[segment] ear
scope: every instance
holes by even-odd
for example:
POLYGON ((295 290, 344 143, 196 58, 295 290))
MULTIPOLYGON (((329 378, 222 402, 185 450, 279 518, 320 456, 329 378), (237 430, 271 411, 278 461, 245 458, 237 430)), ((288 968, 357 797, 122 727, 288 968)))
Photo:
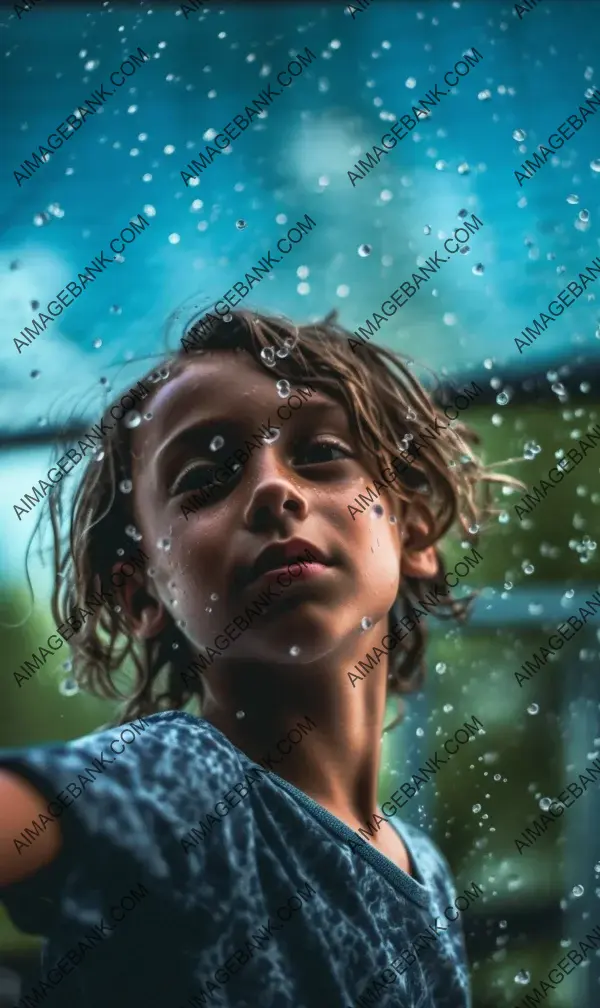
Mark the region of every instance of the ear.
POLYGON ((401 572, 412 577, 430 579, 434 578, 438 571, 439 565, 435 547, 431 544, 423 549, 420 545, 428 534, 429 528, 428 522, 423 518, 413 514, 406 524, 403 535, 403 545, 401 557, 401 572))
POLYGON ((125 612, 128 623, 134 635, 141 639, 151 639, 163 630, 167 624, 169 618, 163 603, 148 589, 144 573, 136 570, 133 575, 125 577, 122 573, 121 567, 118 563, 113 569, 113 575, 120 574, 124 582, 122 586, 117 589, 118 600, 125 612))

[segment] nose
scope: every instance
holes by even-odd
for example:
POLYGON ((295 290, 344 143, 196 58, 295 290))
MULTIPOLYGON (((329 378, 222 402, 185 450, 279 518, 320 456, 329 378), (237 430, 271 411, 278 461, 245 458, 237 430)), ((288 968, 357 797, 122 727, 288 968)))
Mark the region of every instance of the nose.
POLYGON ((285 461, 278 455, 277 446, 262 447, 249 464, 255 468, 251 482, 252 487, 244 515, 245 523, 248 529, 258 531, 278 525, 282 526, 291 513, 302 521, 308 511, 308 504, 306 496, 302 491, 285 461))

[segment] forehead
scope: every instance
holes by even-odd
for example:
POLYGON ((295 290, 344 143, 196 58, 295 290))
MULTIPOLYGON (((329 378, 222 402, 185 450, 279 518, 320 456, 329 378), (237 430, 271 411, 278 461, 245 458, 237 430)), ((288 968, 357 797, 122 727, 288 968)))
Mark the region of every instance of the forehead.
MULTIPOLYGON (((180 371, 159 387, 152 398, 152 421, 135 430, 133 444, 135 453, 151 450, 158 445, 165 435, 186 426, 190 421, 207 417, 226 418, 234 417, 242 424, 265 419, 264 413, 274 413, 285 400, 277 392, 278 375, 266 372, 247 351, 208 351, 197 359, 191 358, 180 371)), ((345 412, 339 400, 316 388, 307 406, 323 408, 327 406, 345 412)), ((295 385, 309 385, 309 379, 296 381, 289 379, 292 393, 295 385)))

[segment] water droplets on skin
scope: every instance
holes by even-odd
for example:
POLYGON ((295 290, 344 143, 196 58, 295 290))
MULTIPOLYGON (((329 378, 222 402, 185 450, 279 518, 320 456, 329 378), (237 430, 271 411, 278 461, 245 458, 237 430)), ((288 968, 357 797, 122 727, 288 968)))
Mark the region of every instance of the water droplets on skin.
POLYGON ((291 657, 296 657, 300 655, 301 651, 300 647, 296 645, 292 645, 289 650, 289 653, 291 657))
POLYGON ((389 519, 390 524, 395 524, 397 523, 397 519, 395 515, 391 515, 389 519))
POLYGON ((376 517, 382 517, 384 514, 384 508, 379 504, 378 504, 373 507, 373 512, 376 517))
POLYGON ((360 626, 361 631, 365 631, 371 628, 373 624, 371 619, 367 615, 361 619, 360 626))
POLYGON ((136 541, 139 541, 138 538, 141 539, 141 535, 134 525, 129 524, 125 528, 125 534, 136 541))
POLYGON ((531 975, 527 970, 521 970, 515 975, 514 980, 516 984, 525 985, 529 983, 531 979, 531 975))
POLYGON ((158 549, 167 552, 169 552, 171 548, 171 541, 168 537, 163 537, 157 541, 156 545, 158 549))
POLYGON ((531 703, 527 708, 527 713, 531 715, 537 715, 539 712, 539 705, 536 703, 531 703))
POLYGON ((370 255, 372 251, 372 246, 368 244, 364 243, 359 246, 357 250, 360 257, 366 257, 370 255))
POLYGON ((523 142, 526 138, 527 135, 525 131, 521 129, 515 129, 512 134, 513 139, 519 142, 523 142))
POLYGON ((282 379, 276 383, 276 387, 278 395, 282 398, 287 398, 291 393, 291 388, 288 380, 282 379))
POLYGON ((573 887, 571 891, 571 895, 575 898, 578 898, 582 896, 585 890, 583 885, 578 884, 573 887))
POLYGON ((470 526, 469 526, 468 530, 470 534, 474 535, 478 533, 480 531, 480 527, 478 524, 474 524, 470 526))
POLYGON ((140 413, 136 411, 129 411, 125 416, 123 421, 125 427, 129 429, 133 429, 137 427, 141 424, 142 419, 140 413))
POLYGON ((211 601, 217 601, 219 598, 218 594, 216 593, 211 593, 210 598, 211 601))
POLYGON ((220 450, 224 445, 225 442, 223 437, 220 435, 216 435, 212 440, 209 447, 211 451, 215 452, 220 450))
POLYGON ((263 434, 262 437, 263 443, 267 445, 271 445, 275 443, 278 439, 281 432, 276 428, 270 427, 267 434, 263 434))
POLYGON ((123 479, 125 480, 120 481, 118 485, 118 489, 123 493, 127 494, 131 493, 132 489, 132 481, 128 479, 123 479))

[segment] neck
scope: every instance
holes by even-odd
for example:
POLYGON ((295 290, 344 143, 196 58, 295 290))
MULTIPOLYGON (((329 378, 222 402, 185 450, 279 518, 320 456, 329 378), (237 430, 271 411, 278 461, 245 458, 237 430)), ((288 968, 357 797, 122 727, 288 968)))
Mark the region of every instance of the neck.
POLYGON ((292 667, 244 661, 217 663, 205 677, 207 687, 202 716, 254 761, 290 782, 340 818, 363 825, 376 811, 383 722, 385 713, 388 667, 387 654, 362 680, 357 677, 355 665, 381 639, 386 620, 360 637, 360 655, 338 662, 329 654, 326 660, 292 667))

